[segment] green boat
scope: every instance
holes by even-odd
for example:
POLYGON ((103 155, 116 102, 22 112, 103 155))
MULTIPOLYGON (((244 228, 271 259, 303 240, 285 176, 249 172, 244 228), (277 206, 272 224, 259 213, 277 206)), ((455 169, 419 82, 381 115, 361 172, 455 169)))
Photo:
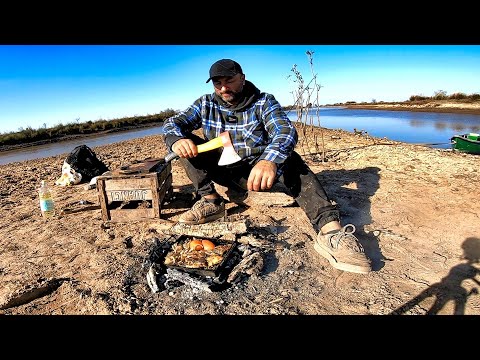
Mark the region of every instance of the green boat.
POLYGON ((450 139, 453 150, 474 154, 480 154, 480 134, 476 133, 470 133, 466 134, 456 135, 450 139))

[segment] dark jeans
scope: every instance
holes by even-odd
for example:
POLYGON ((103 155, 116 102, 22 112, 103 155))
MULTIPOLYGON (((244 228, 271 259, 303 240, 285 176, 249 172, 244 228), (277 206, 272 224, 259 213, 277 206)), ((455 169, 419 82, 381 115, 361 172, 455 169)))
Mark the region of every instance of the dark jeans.
MULTIPOLYGON (((318 230, 326 224, 332 221, 340 221, 339 210, 330 200, 315 174, 311 170, 298 153, 294 152, 282 165, 283 174, 275 180, 284 185, 295 199, 297 203, 304 212, 314 227, 318 230)), ((179 160, 184 168, 188 177, 192 182, 199 196, 215 193, 214 183, 236 190, 247 190, 246 185, 250 171, 259 159, 244 160, 230 165, 218 166, 218 162, 223 149, 217 149, 200 153, 195 158, 179 160)), ((191 138, 197 145, 206 141, 192 134, 191 138)))

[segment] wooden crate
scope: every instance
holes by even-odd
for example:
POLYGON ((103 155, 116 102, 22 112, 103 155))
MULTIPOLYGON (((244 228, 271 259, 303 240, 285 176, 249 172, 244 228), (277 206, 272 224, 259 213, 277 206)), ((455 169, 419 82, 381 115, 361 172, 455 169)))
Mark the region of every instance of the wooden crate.
POLYGON ((171 163, 166 163, 160 159, 151 159, 128 166, 124 167, 117 170, 108 172, 98 176, 96 184, 102 212, 102 217, 103 221, 122 222, 160 218, 162 203, 171 195, 172 189, 172 184, 171 163))

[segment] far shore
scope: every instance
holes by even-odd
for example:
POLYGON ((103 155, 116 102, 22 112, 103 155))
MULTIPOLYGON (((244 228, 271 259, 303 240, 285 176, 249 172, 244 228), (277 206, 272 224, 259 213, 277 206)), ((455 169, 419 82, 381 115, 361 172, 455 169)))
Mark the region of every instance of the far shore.
POLYGON ((94 137, 112 133, 132 130, 136 130, 150 127, 161 126, 163 122, 154 123, 142 124, 138 126, 130 126, 121 128, 117 128, 88 134, 82 134, 68 135, 61 137, 43 140, 34 142, 24 143, 12 145, 0 145, 0 152, 16 150, 29 147, 60 142, 65 141, 86 138, 94 138, 94 137))
POLYGON ((464 107, 432 106, 418 107, 420 106, 398 105, 378 105, 374 104, 370 105, 344 105, 345 108, 352 109, 384 110, 393 111, 400 111, 423 112, 446 113, 459 114, 463 114, 480 115, 480 107, 464 107))

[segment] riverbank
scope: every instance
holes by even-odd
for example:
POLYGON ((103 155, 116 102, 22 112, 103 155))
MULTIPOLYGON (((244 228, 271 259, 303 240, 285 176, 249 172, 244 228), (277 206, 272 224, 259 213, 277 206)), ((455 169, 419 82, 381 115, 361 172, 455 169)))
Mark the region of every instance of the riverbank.
POLYGON ((434 101, 411 102, 397 103, 375 104, 349 104, 341 105, 347 108, 356 109, 381 110, 402 111, 425 112, 450 113, 457 114, 465 114, 480 115, 480 102, 473 102, 469 103, 440 100, 434 101))
MULTIPOLYGON (((0 166, 0 282, 0 314, 13 315, 57 314, 156 315, 168 314, 195 315, 320 315, 455 314, 480 315, 479 277, 480 237, 478 232, 479 214, 471 201, 480 179, 477 156, 390 141, 339 130, 307 128, 296 148, 318 177, 333 200, 339 204, 344 223, 354 224, 358 236, 373 264, 373 271, 366 275, 343 272, 333 268, 312 248, 316 233, 298 206, 257 201, 249 207, 227 202, 227 221, 248 220, 249 225, 242 238, 251 240, 247 248, 250 253, 257 253, 261 262, 237 283, 222 290, 209 292, 188 284, 172 280, 169 288, 153 293, 146 279, 148 268, 145 264, 156 241, 166 238, 180 215, 192 205, 192 187, 179 163, 172 162, 173 200, 163 205, 160 219, 115 223, 103 221, 98 195, 95 189, 86 190, 83 184, 66 187, 53 186, 54 181, 60 176, 63 157, 57 156, 25 161, 0 166), (46 221, 41 216, 36 192, 41 179, 46 179, 53 189, 57 215, 46 221)), ((111 170, 150 157, 163 157, 167 153, 159 134, 94 148, 95 153, 111 170)), ((219 187, 220 192, 228 200, 225 189, 219 187)), ((261 198, 270 194, 257 193, 261 198)))
POLYGON ((88 138, 125 131, 142 129, 147 128, 154 127, 162 125, 162 121, 157 123, 153 123, 141 124, 137 126, 127 126, 120 128, 111 129, 103 131, 87 134, 83 134, 67 135, 51 139, 47 139, 39 141, 24 143, 12 145, 0 145, 0 152, 16 150, 35 146, 55 143, 72 140, 88 138))

